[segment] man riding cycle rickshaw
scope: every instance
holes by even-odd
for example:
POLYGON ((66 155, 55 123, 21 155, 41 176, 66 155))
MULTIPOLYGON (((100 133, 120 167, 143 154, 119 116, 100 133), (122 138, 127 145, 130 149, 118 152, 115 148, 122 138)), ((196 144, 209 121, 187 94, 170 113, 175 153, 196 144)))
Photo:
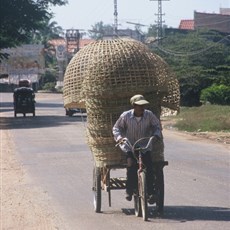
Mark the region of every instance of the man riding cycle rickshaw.
MULTIPOLYGON (((130 100, 130 102, 133 107, 133 109, 123 112, 115 124, 113 128, 113 132, 114 136, 116 142, 121 143, 123 138, 127 138, 132 145, 139 139, 144 137, 148 137, 155 136, 154 142, 161 141, 163 142, 163 139, 161 131, 161 126, 160 122, 156 116, 149 110, 145 109, 145 105, 150 103, 141 95, 134 95, 130 100)), ((127 161, 127 171, 126 194, 126 199, 131 202, 134 191, 137 190, 137 169, 138 167, 137 162, 129 146, 120 144, 120 146, 123 152, 125 152, 127 161)), ((146 176, 148 199, 149 204, 153 204, 156 199, 154 194, 153 181, 154 175, 151 156, 152 144, 144 153, 142 159, 147 171, 146 176)), ((146 145, 146 141, 138 144, 146 145)))

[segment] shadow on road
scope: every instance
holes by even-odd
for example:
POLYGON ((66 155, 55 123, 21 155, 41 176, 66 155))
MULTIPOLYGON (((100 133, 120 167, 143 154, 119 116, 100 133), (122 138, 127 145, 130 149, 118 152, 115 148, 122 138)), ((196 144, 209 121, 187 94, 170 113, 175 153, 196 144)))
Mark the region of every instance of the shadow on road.
POLYGON ((64 107, 62 103, 49 103, 51 102, 47 103, 36 102, 36 108, 43 108, 41 107, 46 108, 56 108, 60 107, 63 108, 64 111, 64 107))
MULTIPOLYGON (((164 219, 173 220, 174 220, 182 222, 199 220, 208 221, 230 221, 230 209, 228 208, 214 207, 191 206, 167 206, 165 207, 164 216, 160 218, 164 219)), ((155 218, 158 216, 157 215, 154 211, 154 207, 149 207, 149 218, 155 218)), ((122 209, 122 212, 126 214, 127 215, 135 215, 134 209, 122 209)))
POLYGON ((0 113, 5 112, 13 111, 14 110, 13 107, 13 102, 1 102, 0 105, 0 113))
POLYGON ((1 102, 0 105, 0 111, 1 115, 0 124, 1 129, 26 129, 35 128, 52 127, 66 125, 70 124, 74 122, 85 122, 87 118, 85 114, 80 114, 80 113, 72 117, 67 116, 63 115, 41 115, 38 113, 46 113, 46 109, 47 109, 47 113, 54 109, 59 109, 59 108, 63 109, 63 114, 65 114, 65 110, 62 103, 39 102, 36 102, 35 107, 35 111, 36 115, 37 116, 33 117, 32 114, 26 114, 26 117, 23 117, 23 114, 18 114, 17 117, 13 117, 14 113, 13 101, 11 102, 7 101, 9 102, 1 102), (12 110, 12 112, 11 116, 7 117, 7 114, 3 114, 6 112, 11 112, 12 110))
MULTIPOLYGON (((64 111, 64 107, 62 103, 52 103, 48 102, 46 103, 40 102, 36 102, 35 105, 36 108, 56 108, 61 107, 64 111)), ((13 101, 11 102, 1 102, 0 105, 0 112, 8 111, 12 111, 14 110, 14 106, 13 101)))
POLYGON ((33 117, 30 113, 25 117, 21 116, 16 117, 1 117, 0 121, 0 125, 1 129, 27 129, 34 128, 53 127, 58 126, 67 125, 74 122, 85 122, 87 118, 86 117, 85 115, 80 115, 72 117, 64 116, 57 116, 53 115, 47 116, 37 116, 33 117))

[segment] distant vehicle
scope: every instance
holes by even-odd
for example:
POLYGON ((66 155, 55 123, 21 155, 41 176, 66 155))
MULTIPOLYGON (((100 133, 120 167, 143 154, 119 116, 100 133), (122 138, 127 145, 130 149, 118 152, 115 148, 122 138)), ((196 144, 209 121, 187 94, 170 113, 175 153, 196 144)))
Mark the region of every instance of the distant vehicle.
POLYGON ((66 116, 70 116, 70 117, 77 113, 86 113, 86 109, 80 108, 65 108, 66 114, 66 116))
POLYGON ((35 94, 32 88, 24 87, 19 87, 21 88, 16 88, 14 91, 13 97, 14 101, 14 117, 18 117, 17 116, 18 113, 22 113, 25 118, 27 112, 28 113, 32 113, 34 117, 35 115, 35 94))

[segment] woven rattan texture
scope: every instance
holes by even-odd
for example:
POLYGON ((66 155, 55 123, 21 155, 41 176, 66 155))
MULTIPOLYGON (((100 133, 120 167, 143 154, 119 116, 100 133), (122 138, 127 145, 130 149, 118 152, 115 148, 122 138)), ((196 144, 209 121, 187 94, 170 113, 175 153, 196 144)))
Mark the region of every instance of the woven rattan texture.
POLYGON ((82 89, 82 85, 84 77, 87 72, 89 65, 90 61, 90 57, 89 53, 93 51, 91 46, 86 46, 80 50, 71 60, 66 69, 64 80, 63 94, 64 102, 64 106, 67 108, 83 108, 85 107, 83 98, 81 97, 82 89))
POLYGON ((64 104, 65 107, 85 107, 84 103, 87 96, 104 97, 124 97, 124 96, 128 97, 134 93, 138 87, 140 93, 144 94, 146 92, 165 92, 164 100, 164 106, 174 109, 179 109, 179 89, 177 80, 170 70, 167 64, 158 56, 150 52, 145 45, 136 41, 128 39, 115 39, 113 40, 102 40, 94 42, 84 47, 76 54, 67 67, 64 79, 64 86, 63 90, 64 104))
POLYGON ((162 105, 177 110, 179 107, 179 89, 177 80, 175 76, 170 70, 167 64, 160 57, 155 54, 151 53, 147 47, 141 43, 130 39, 115 39, 113 40, 102 40, 91 43, 79 51, 71 61, 68 66, 65 73, 63 94, 65 107, 85 107, 87 111, 87 138, 88 144, 93 154, 96 166, 101 167, 112 165, 116 165, 124 163, 124 155, 119 148, 116 148, 112 133, 112 127, 122 112, 131 108, 130 101, 130 97, 136 94, 143 94, 150 103, 149 108, 160 118, 162 105))
POLYGON ((139 92, 143 94, 145 92, 168 92, 166 71, 160 67, 162 60, 157 56, 148 51, 144 45, 135 41, 117 40, 108 40, 102 42, 100 51, 89 65, 88 73, 83 80, 84 90, 84 98, 115 98, 122 97, 120 98, 129 97, 136 92, 138 87, 139 92))

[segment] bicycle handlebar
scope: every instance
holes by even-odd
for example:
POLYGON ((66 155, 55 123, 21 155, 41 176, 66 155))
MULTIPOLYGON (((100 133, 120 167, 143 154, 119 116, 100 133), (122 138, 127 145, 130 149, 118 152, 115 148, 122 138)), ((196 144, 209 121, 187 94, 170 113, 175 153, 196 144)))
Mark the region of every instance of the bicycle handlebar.
POLYGON ((139 151, 148 149, 154 137, 155 139, 155 136, 154 136, 150 136, 152 137, 144 137, 139 139, 132 145, 128 139, 127 138, 123 138, 120 142, 115 145, 116 146, 120 145, 121 144, 125 144, 131 148, 133 153, 136 151, 139 151), (140 141, 147 140, 148 138, 149 140, 146 146, 144 147, 135 147, 140 141))

